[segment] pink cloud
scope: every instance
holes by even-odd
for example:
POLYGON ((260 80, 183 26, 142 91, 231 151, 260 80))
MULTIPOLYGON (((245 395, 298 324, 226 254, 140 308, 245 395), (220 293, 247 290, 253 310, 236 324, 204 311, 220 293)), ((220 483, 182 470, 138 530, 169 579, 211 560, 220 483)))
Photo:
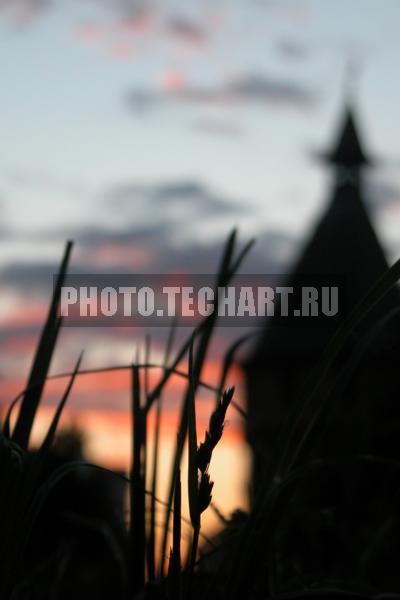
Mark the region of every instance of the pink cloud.
POLYGON ((2 13, 18 26, 28 26, 44 13, 49 5, 49 0, 0 0, 0 13, 2 13))
POLYGON ((175 92, 183 90, 185 87, 186 81, 184 75, 180 72, 176 70, 170 69, 172 70, 167 70, 161 75, 160 80, 161 86, 163 90, 171 92, 175 92))
POLYGON ((85 262, 94 266, 128 268, 136 270, 144 269, 150 266, 154 261, 154 254, 151 248, 147 245, 131 242, 109 242, 103 243, 91 249, 85 249, 81 257, 78 253, 78 259, 81 258, 85 260, 85 262))
POLYGON ((4 339, 0 343, 0 353, 7 355, 22 355, 24 356, 31 355, 36 345, 38 340, 36 335, 31 335, 27 334, 25 335, 13 335, 4 339))
POLYGON ((87 23, 80 24, 75 30, 73 34, 75 39, 80 42, 88 44, 93 44, 98 42, 104 39, 108 32, 108 28, 104 25, 94 22, 85 22, 87 23))
POLYGON ((143 8, 137 11, 133 15, 129 15, 121 20, 118 26, 118 30, 123 33, 138 34, 145 34, 150 32, 153 28, 157 19, 157 12, 151 8, 143 8))
POLYGON ((48 302, 31 301, 24 304, 20 304, 15 306, 11 309, 0 316, 0 325, 7 328, 20 329, 33 326, 37 326, 42 324, 47 312, 48 306, 48 302))

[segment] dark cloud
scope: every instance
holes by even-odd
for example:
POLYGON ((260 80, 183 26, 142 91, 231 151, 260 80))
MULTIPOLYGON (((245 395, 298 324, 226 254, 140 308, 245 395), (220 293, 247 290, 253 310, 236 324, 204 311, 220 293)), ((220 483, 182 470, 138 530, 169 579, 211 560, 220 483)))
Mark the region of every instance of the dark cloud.
POLYGON ((17 25, 28 25, 39 17, 41 17, 52 4, 51 0, 0 0, 0 16, 8 18, 17 25))
MULTIPOLYGON (((226 235, 233 222, 238 223, 249 215, 249 206, 222 194, 217 193, 195 179, 156 183, 140 184, 133 182, 112 186, 101 196, 108 216, 112 210, 119 218, 108 225, 106 220, 99 225, 71 225, 45 231, 31 233, 28 241, 32 246, 50 243, 52 248, 59 243, 61 252, 65 239, 74 239, 76 243, 71 270, 96 273, 144 269, 140 272, 166 273, 175 272, 212 273, 216 271, 226 235)), ((47 294, 58 266, 59 256, 55 256, 51 261, 16 262, 7 264, 0 273, 1 284, 31 290, 37 288, 47 294)), ((262 234, 247 263, 248 272, 261 273, 279 272, 289 248, 293 245, 293 239, 283 231, 276 230, 262 234)))
POLYGON ((35 261, 31 263, 12 262, 5 266, 0 273, 0 279, 3 285, 7 285, 18 288, 25 289, 29 288, 31 291, 36 290, 43 290, 48 294, 53 283, 53 279, 57 272, 58 264, 50 262, 35 261))
POLYGON ((250 101, 269 102, 282 104, 295 105, 304 107, 313 104, 315 100, 315 94, 302 84, 288 81, 269 78, 262 75, 252 75, 250 74, 234 81, 227 87, 227 93, 239 98, 250 101))
POLYGON ((292 61, 299 61, 304 60, 308 58, 310 54, 310 48, 304 43, 300 41, 293 40, 287 39, 281 39, 276 45, 276 50, 280 57, 292 61))
MULTIPOLYGON (((93 207, 97 207, 97 218, 89 225, 86 219, 80 227, 75 224, 39 231, 23 232, 13 231, 6 226, 0 229, 0 240, 6 237, 21 240, 31 245, 33 254, 36 246, 47 244, 52 253, 56 244, 62 245, 65 239, 74 239, 81 251, 88 250, 88 260, 90 264, 101 263, 100 250, 108 269, 119 264, 126 265, 135 264, 135 260, 129 261, 130 244, 137 253, 137 265, 140 255, 146 268, 156 262, 154 268, 175 268, 174 257, 181 264, 181 260, 186 255, 172 249, 178 246, 185 248, 190 240, 201 239, 206 231, 209 239, 216 236, 218 231, 224 232, 235 223, 247 217, 251 203, 240 198, 234 198, 214 190, 195 179, 177 180, 154 183, 139 183, 132 181, 110 185, 100 196, 92 197, 93 207), (164 248, 169 256, 166 260, 164 248), (107 221, 111 214, 113 219, 107 221)), ((57 264, 43 263, 39 269, 33 269, 30 264, 18 265, 18 263, 7 266, 0 275, 13 284, 20 280, 41 284, 55 271, 57 264)), ((22 171, 16 178, 15 185, 30 186, 34 183, 41 185, 48 181, 22 171)), ((193 256, 190 260, 198 265, 197 257, 193 256)))
POLYGON ((137 88, 127 93, 127 99, 129 107, 136 112, 144 112, 155 108, 161 104, 165 99, 164 95, 159 92, 155 92, 150 90, 138 89, 137 88))
POLYGON ((105 201, 113 205, 137 214, 142 204, 144 212, 153 211, 153 218, 165 218, 169 216, 179 219, 180 211, 186 216, 190 213, 194 215, 202 215, 208 218, 216 216, 223 216, 229 214, 241 213, 247 208, 243 202, 235 201, 211 190, 196 180, 187 180, 155 184, 144 184, 130 183, 120 184, 108 190, 104 195, 105 201))
POLYGON ((149 0, 86 0, 86 5, 92 5, 95 7, 99 7, 110 13, 126 17, 133 16, 138 16, 146 12, 156 5, 156 2, 149 0))
MULTIPOLYGON (((175 273, 180 272, 205 273, 213 273, 217 271, 225 239, 206 242, 194 241, 176 245, 174 239, 170 237, 168 231, 162 231, 159 227, 135 230, 130 223, 126 228, 115 231, 105 228, 86 228, 75 232, 76 250, 89 249, 95 250, 106 243, 122 244, 131 243, 133 253, 135 244, 140 240, 151 248, 155 258, 154 264, 147 272, 158 273, 175 273)), ((287 248, 293 248, 295 241, 292 236, 281 230, 268 230, 258 236, 254 247, 250 253, 242 269, 242 272, 271 274, 285 272, 287 248)), ((52 261, 12 262, 2 269, 0 277, 3 286, 9 286, 23 291, 38 292, 42 291, 46 297, 50 293, 59 264, 59 256, 52 261)), ((82 253, 78 264, 73 260, 69 273, 100 273, 115 272, 115 268, 109 268, 90 262, 85 262, 85 253, 82 253)), ((69 237, 70 231, 66 230, 64 234, 65 239, 69 237)), ((63 235, 60 230, 57 235, 63 235)))
MULTIPOLYGON (((64 238, 73 237, 77 243, 89 247, 95 247, 101 244, 113 242, 124 244, 134 241, 145 242, 149 244, 153 244, 158 241, 162 243, 168 239, 169 235, 173 231, 172 227, 165 224, 153 224, 150 226, 138 226, 134 223, 130 223, 126 228, 111 229, 99 226, 85 227, 74 231, 70 230, 59 230, 57 233, 57 238, 66 237, 64 238)), ((52 238, 55 235, 51 234, 52 238)))
POLYGON ((193 44, 201 44, 205 42, 207 38, 206 31, 195 21, 179 16, 174 16, 166 22, 166 30, 181 41, 193 44))
POLYGON ((154 108, 155 106, 178 101, 202 105, 211 104, 221 106, 253 103, 262 105, 304 108, 311 108, 316 102, 317 94, 304 84, 283 79, 279 79, 258 74, 249 74, 216 86, 204 86, 184 85, 176 89, 157 91, 132 89, 127 96, 128 105, 133 109, 140 110, 154 108))

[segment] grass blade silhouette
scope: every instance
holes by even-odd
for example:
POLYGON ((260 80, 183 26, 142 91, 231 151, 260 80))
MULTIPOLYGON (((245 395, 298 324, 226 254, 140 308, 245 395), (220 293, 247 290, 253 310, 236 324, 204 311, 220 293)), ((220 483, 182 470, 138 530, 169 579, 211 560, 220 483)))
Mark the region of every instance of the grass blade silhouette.
MULTIPOLYGON (((203 323, 198 329, 199 340, 193 362, 193 372, 196 382, 200 380, 202 371, 213 332, 217 321, 218 311, 215 311, 204 319, 203 323)), ((235 267, 239 269, 241 262, 245 259, 245 254, 241 252, 238 259, 234 261, 233 257, 237 233, 234 229, 229 236, 223 252, 216 280, 214 297, 218 299, 218 288, 226 286, 229 282, 234 274, 232 267, 232 262, 235 262, 235 267)), ((184 442, 186 437, 188 413, 188 403, 190 391, 190 382, 189 382, 183 402, 178 433, 182 441, 177 447, 176 452, 180 463, 183 451, 184 442)), ((168 507, 166 511, 164 533, 161 550, 161 557, 165 557, 166 551, 169 522, 172 505, 175 476, 175 466, 177 462, 175 455, 173 462, 173 466, 170 481, 167 503, 168 507)))
POLYGON ((16 424, 12 436, 13 440, 25 449, 28 447, 31 431, 35 417, 40 401, 61 325, 61 321, 58 312, 61 290, 66 274, 69 260, 72 249, 72 242, 68 242, 66 246, 56 283, 46 323, 43 330, 37 349, 28 381, 27 390, 23 398, 16 424))
POLYGON ((136 593, 144 587, 145 579, 146 543, 145 520, 145 483, 144 460, 145 435, 146 423, 146 413, 141 407, 140 401, 141 397, 140 372, 137 366, 133 364, 132 369, 132 418, 133 422, 132 443, 132 460, 130 494, 130 518, 131 522, 130 531, 131 553, 133 580, 133 591, 136 593))

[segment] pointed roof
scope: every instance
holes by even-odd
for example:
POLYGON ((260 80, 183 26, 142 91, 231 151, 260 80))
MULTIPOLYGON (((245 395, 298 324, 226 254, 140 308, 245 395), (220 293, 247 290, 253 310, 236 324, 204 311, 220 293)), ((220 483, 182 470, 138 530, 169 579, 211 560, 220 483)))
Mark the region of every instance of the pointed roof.
POLYGON ((361 140, 358 129, 354 112, 351 106, 347 104, 343 114, 338 136, 332 150, 324 155, 325 160, 329 163, 338 166, 350 168, 359 168, 371 163, 370 159, 364 149, 361 140))
MULTIPOLYGON (((282 285, 298 287, 303 280, 304 285, 311 285, 310 278, 320 275, 332 275, 345 279, 346 313, 366 294, 388 267, 384 254, 370 221, 369 216, 361 196, 359 178, 343 179, 339 173, 332 192, 331 200, 292 273, 282 285)), ((319 356, 337 327, 335 320, 315 318, 312 323, 307 319, 300 320, 299 324, 284 326, 284 319, 268 318, 266 328, 252 356, 246 362, 247 367, 253 364, 266 365, 269 359, 287 360, 319 356)), ((345 125, 331 159, 333 164, 359 166, 367 163, 354 124, 354 120, 351 113, 347 112, 345 125)), ((394 288, 371 312, 368 318, 363 322, 365 327, 387 311, 400 304, 400 296, 398 290, 394 288)))
MULTIPOLYGON (((339 293, 345 292, 345 310, 347 314, 371 288, 387 269, 388 265, 383 253, 357 189, 347 182, 338 188, 334 194, 331 204, 319 223, 312 238, 306 246, 301 257, 292 273, 283 284, 298 289, 300 285, 312 285, 315 278, 315 285, 319 284, 318 275, 332 276, 334 286, 336 277, 344 283, 339 293)), ((326 319, 317 317, 311 321, 305 318, 300 324, 290 322, 286 327, 283 319, 271 317, 267 322, 267 327, 258 347, 249 363, 258 362, 273 358, 295 358, 317 355, 322 351, 338 326, 335 319, 328 323, 326 319)), ((395 289, 387 294, 364 322, 362 329, 399 304, 399 292, 395 289)), ((338 302, 344 302, 342 297, 338 302)))

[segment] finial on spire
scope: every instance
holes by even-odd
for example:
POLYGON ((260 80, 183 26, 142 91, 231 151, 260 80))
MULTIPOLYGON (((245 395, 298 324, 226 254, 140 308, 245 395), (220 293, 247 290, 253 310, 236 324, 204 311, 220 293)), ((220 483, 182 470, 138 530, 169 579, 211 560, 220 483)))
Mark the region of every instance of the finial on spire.
POLYGON ((356 56, 354 53, 348 57, 345 64, 344 77, 344 94, 345 100, 347 105, 353 105, 355 102, 356 92, 358 87, 361 74, 362 64, 362 60, 360 55, 356 56))

